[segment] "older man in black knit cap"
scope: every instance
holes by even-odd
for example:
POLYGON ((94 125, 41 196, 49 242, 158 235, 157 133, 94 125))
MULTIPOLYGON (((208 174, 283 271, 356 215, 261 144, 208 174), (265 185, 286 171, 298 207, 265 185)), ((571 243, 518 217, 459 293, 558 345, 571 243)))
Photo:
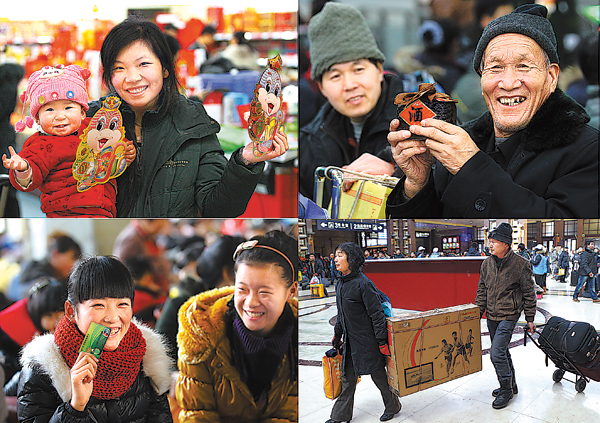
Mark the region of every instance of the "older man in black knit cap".
POLYGON ((515 376, 515 371, 508 347, 510 343, 513 331, 523 310, 531 334, 535 331, 534 319, 536 311, 536 298, 533 285, 532 270, 531 264, 525 259, 512 251, 512 227, 506 223, 501 223, 498 228, 489 233, 489 247, 491 256, 484 260, 481 267, 479 284, 475 303, 480 307, 480 316, 486 313, 487 323, 491 340, 490 357, 495 369, 501 387, 491 392, 495 399, 491 406, 496 409, 504 408, 518 391, 515 376))
POLYGON ((387 213, 393 217, 427 217, 481 218, 516 216, 527 218, 572 217, 586 218, 599 216, 598 130, 586 125, 590 118, 583 108, 557 88, 559 70, 556 38, 544 6, 529 4, 518 7, 511 13, 493 20, 484 30, 475 52, 473 67, 481 77, 481 91, 490 112, 460 127, 435 119, 423 120, 421 126, 410 126, 410 131, 396 131, 399 121, 392 121, 388 137, 395 161, 406 175, 390 195, 387 202, 387 213), (407 139, 412 133, 429 138, 424 142, 407 139))

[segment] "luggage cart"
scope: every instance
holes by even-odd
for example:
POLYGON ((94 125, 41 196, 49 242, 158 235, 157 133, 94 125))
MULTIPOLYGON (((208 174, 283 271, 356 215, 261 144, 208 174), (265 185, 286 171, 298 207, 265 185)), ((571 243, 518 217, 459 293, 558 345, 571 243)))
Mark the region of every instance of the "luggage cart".
MULTIPOLYGON (((537 341, 529 331, 524 327, 524 347, 527 342, 527 337, 529 337, 534 344, 544 352, 545 356, 545 363, 548 368, 549 359, 555 364, 557 368, 553 373, 552 378, 555 383, 557 383, 564 379, 574 384, 577 392, 583 392, 591 379, 587 376, 584 373, 565 353, 560 351, 553 347, 549 341, 544 337, 541 332, 536 330, 536 333, 545 341, 545 345, 537 341), (575 379, 574 381, 563 376, 568 372, 575 374, 575 379)), ((545 326, 543 325, 539 325, 538 327, 545 326)))

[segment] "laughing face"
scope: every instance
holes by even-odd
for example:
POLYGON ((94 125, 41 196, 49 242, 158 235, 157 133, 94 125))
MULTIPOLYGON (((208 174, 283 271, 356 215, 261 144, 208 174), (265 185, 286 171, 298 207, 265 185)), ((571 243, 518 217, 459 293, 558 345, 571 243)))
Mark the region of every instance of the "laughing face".
POLYGON ((128 46, 122 49, 118 55, 112 69, 111 82, 118 94, 125 102, 129 104, 136 114, 145 112, 147 110, 155 109, 158 105, 158 98, 163 86, 163 79, 168 76, 168 72, 163 69, 159 59, 148 45, 141 41, 135 41, 128 46))
POLYGON ((381 65, 376 65, 366 59, 361 59, 356 61, 342 63, 333 65, 323 75, 319 87, 322 93, 336 111, 356 122, 361 122, 377 103, 381 94, 381 84, 383 80, 383 69, 381 65))
POLYGON ((71 134, 78 130, 85 116, 85 112, 80 104, 70 100, 54 100, 41 106, 38 113, 38 122, 44 132, 50 135, 61 136, 66 136, 71 134))
POLYGON ((85 334, 92 322, 111 328, 111 333, 104 349, 108 351, 115 351, 119 344, 129 329, 133 314, 131 300, 130 298, 103 298, 101 299, 91 299, 84 301, 77 305, 77 310, 76 314, 68 301, 65 306, 65 313, 67 317, 74 317, 76 323, 81 333, 85 334))
POLYGON ((544 53, 540 46, 532 39, 521 34, 510 33, 497 36, 491 40, 485 50, 481 80, 482 93, 494 122, 496 136, 505 138, 525 128, 552 92, 556 89, 559 71, 557 63, 546 66, 544 53))
POLYGON ((236 271, 234 301, 235 307, 245 326, 257 336, 264 337, 271 332, 283 312, 286 302, 295 295, 297 287, 296 281, 288 288, 285 281, 282 277, 282 270, 279 266, 274 264, 248 265, 244 263, 240 263, 236 271))

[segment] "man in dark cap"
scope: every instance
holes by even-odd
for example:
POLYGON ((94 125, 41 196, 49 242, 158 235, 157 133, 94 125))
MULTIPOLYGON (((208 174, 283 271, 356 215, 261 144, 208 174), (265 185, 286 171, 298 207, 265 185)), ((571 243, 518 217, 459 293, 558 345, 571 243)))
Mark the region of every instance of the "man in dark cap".
POLYGON ((533 322, 536 311, 536 296, 534 292, 531 263, 512 251, 512 227, 506 223, 502 223, 489 233, 489 247, 491 256, 484 260, 481 267, 479 284, 475 302, 480 308, 480 318, 485 312, 491 340, 490 358, 494 367, 501 387, 491 392, 495 399, 491 406, 496 409, 504 408, 518 391, 515 378, 515 371, 508 347, 510 343, 513 331, 523 310, 530 332, 534 333, 536 327, 533 322))
POLYGON ((583 108, 557 88, 559 69, 556 39, 544 5, 526 4, 492 21, 485 29, 475 51, 473 67, 481 77, 481 90, 489 111, 463 128, 435 119, 423 120, 421 126, 411 125, 410 131, 396 131, 398 120, 391 121, 389 139, 395 161, 405 175, 387 199, 387 214, 393 217, 428 217, 480 218, 504 216, 515 216, 531 218, 562 217, 595 217, 599 215, 598 131, 587 124, 589 117, 583 108), (411 133, 429 138, 424 142, 409 140, 411 133))
MULTIPOLYGON (((402 80, 395 76, 383 73, 384 56, 360 11, 351 5, 329 2, 322 11, 311 18, 308 28, 310 46, 311 78, 318 83, 319 89, 328 101, 320 110, 315 118, 300 130, 299 168, 300 194, 313 199, 314 171, 319 166, 346 166, 351 170, 376 175, 393 175, 395 168, 387 137, 390 122, 396 115, 395 96, 404 90, 402 80)), ((325 190, 323 207, 328 205, 332 185, 328 183, 325 190)))

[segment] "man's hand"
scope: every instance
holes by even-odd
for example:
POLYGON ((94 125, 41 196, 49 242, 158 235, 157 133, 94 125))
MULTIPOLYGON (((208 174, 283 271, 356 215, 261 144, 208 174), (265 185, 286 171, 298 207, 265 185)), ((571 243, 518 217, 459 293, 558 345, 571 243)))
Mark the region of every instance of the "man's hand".
POLYGON ((412 134, 407 130, 396 131, 399 125, 399 119, 393 119, 390 124, 390 132, 387 138, 392 147, 392 153, 395 161, 406 176, 404 191, 406 195, 410 198, 414 197, 425 186, 429 180, 431 169, 433 162, 433 157, 423 141, 413 140, 407 140, 412 134))
POLYGON ((250 163, 256 163, 265 161, 273 159, 282 155, 289 149, 289 147, 287 139, 287 135, 280 129, 275 135, 273 140, 273 144, 274 148, 269 152, 258 157, 254 155, 253 150, 253 143, 247 144, 242 151, 242 157, 245 162, 250 163))
POLYGON ((14 170, 19 171, 25 171, 29 169, 29 165, 27 161, 23 159, 17 154, 12 146, 8 146, 11 156, 9 159, 5 154, 2 156, 3 164, 5 168, 14 170))
POLYGON ((341 342, 341 336, 339 337, 335 336, 332 338, 332 345, 336 350, 340 351, 342 343, 341 342))
POLYGON ((536 327, 535 323, 533 322, 527 322, 529 328, 529 332, 532 334, 535 333, 536 327))
MULTIPOLYGON (((394 171, 394 164, 379 158, 369 153, 363 153, 360 157, 348 165, 342 167, 355 172, 359 172, 372 175, 386 175, 391 176, 394 171)), ((357 179, 349 179, 344 181, 343 186, 343 191, 348 191, 357 179)), ((354 175, 348 174, 350 178, 354 175)))
POLYGON ((436 119, 425 119, 421 122, 421 126, 416 125, 410 126, 409 131, 414 134, 424 136, 428 138, 425 143, 431 153, 451 174, 455 175, 469 159, 473 157, 479 150, 479 149, 465 130, 455 125, 436 119))

